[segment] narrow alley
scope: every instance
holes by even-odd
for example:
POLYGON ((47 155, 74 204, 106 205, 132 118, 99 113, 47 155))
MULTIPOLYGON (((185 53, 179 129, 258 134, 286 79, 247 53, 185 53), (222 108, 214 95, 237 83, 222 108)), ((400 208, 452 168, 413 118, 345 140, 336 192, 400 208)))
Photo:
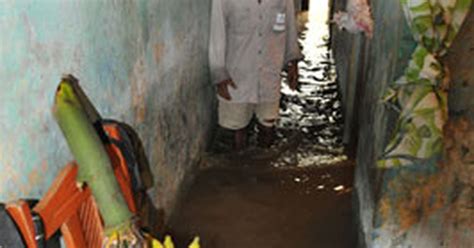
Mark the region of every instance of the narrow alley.
POLYGON ((55 0, 0 0, 0 248, 354 248, 473 248, 474 244, 474 8, 473 0, 55 0))
POLYGON ((278 140, 270 150, 263 150, 256 147, 255 140, 256 133, 251 132, 251 147, 239 153, 209 154, 201 163, 201 170, 169 222, 169 232, 180 241, 179 245, 184 246, 196 235, 200 236, 203 246, 213 248, 267 247, 278 248, 290 247, 307 248, 321 247, 346 248, 356 247, 356 232, 352 210, 352 195, 354 163, 343 154, 341 105, 334 62, 329 42, 329 2, 320 1, 311 3, 309 10, 298 13, 300 44, 305 58, 299 63, 300 71, 300 87, 298 91, 291 91, 283 78, 280 119, 277 130, 278 140))

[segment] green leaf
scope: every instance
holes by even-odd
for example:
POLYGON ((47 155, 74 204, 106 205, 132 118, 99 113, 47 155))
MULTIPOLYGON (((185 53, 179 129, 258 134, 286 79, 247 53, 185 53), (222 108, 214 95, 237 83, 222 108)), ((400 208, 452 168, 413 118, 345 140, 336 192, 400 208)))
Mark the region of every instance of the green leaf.
POLYGON ((465 10, 467 13, 470 8, 472 1, 473 0, 457 0, 455 7, 456 10, 465 10))
POLYGON ((423 138, 430 138, 432 135, 432 133, 430 129, 427 125, 424 125, 417 129, 419 130, 417 131, 419 136, 423 138))
POLYGON ((427 1, 426 2, 417 6, 411 7, 410 10, 411 11, 415 13, 421 13, 419 12, 423 13, 428 11, 428 13, 431 9, 430 3, 431 2, 427 1))
POLYGON ((428 29, 432 29, 433 28, 432 17, 428 15, 429 16, 421 16, 417 17, 412 20, 413 26, 417 32, 421 34, 425 33, 428 29))
POLYGON ((412 59, 413 57, 413 62, 420 68, 422 68, 424 64, 425 58, 428 54, 428 52, 425 48, 421 47, 419 48, 418 48, 416 52, 413 54, 412 59))

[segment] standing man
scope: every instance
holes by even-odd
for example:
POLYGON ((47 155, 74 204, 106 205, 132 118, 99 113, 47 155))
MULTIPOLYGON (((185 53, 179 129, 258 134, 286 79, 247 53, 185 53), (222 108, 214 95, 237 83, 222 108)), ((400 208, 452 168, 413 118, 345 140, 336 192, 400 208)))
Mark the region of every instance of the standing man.
POLYGON ((297 41, 297 35, 294 6, 294 0, 212 0, 211 31, 209 49, 209 56, 212 79, 217 88, 218 100, 218 122, 220 127, 232 132, 234 150, 241 150, 246 146, 247 138, 247 127, 255 113, 258 121, 258 140, 259 146, 268 147, 273 143, 274 124, 278 118, 281 81, 280 74, 283 68, 287 70, 289 87, 293 90, 297 88, 297 61, 302 57, 297 41))

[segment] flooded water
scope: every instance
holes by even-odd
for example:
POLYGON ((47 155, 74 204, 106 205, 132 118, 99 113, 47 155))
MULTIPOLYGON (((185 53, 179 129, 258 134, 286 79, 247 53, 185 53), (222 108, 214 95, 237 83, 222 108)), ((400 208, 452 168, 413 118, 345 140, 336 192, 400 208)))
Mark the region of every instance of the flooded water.
POLYGON ((185 247, 195 235, 200 236, 202 247, 215 248, 307 248, 321 247, 342 248, 356 247, 356 237, 351 210, 351 198, 353 175, 353 165, 347 162, 338 166, 277 169, 267 170, 260 170, 256 167, 246 168, 215 168, 204 171, 197 176, 188 194, 179 205, 175 215, 171 218, 167 231, 175 237, 178 247, 185 247))
POLYGON ((291 91, 286 83, 286 78, 282 80, 281 118, 277 127, 280 144, 296 139, 296 153, 292 150, 272 164, 276 167, 288 165, 295 165, 302 167, 315 165, 336 163, 346 159, 342 152, 342 114, 340 97, 336 80, 336 69, 329 43, 329 5, 325 6, 318 1, 318 7, 310 8, 309 12, 299 13, 299 19, 301 32, 299 41, 304 58, 299 64, 299 78, 300 86, 298 91, 291 91))
MULTIPOLYGON (((217 162, 212 164, 224 164, 228 165, 234 163, 238 166, 259 164, 275 168, 288 167, 300 167, 323 166, 336 164, 348 158, 343 154, 342 137, 342 114, 340 97, 337 82, 335 63, 330 48, 329 40, 330 34, 328 22, 329 16, 329 2, 314 1, 315 7, 310 6, 309 10, 298 14, 299 43, 304 57, 299 63, 299 88, 295 92, 288 87, 285 73, 283 73, 280 107, 280 118, 276 126, 276 137, 275 145, 270 149, 263 150, 256 147, 257 130, 254 119, 250 129, 249 148, 231 157, 224 148, 223 157, 215 156, 210 159, 227 159, 227 162, 217 162)), ((232 139, 231 136, 223 138, 226 140, 232 139)))
POLYGON ((251 145, 249 149, 236 153, 212 154, 201 161, 200 171, 186 195, 179 204, 174 216, 169 221, 168 232, 177 238, 178 245, 185 245, 196 235, 201 236, 202 247, 230 248, 245 247, 274 248, 293 247, 297 248, 330 247, 338 248, 355 247, 357 237, 352 220, 351 205, 354 163, 343 155, 340 135, 342 126, 341 109, 336 78, 334 62, 328 45, 329 29, 326 23, 328 19, 328 7, 321 1, 312 1, 318 4, 317 8, 310 8, 310 12, 300 14, 300 42, 305 59, 299 63, 301 88, 297 91, 291 91, 283 82, 281 106, 281 118, 277 126, 278 142, 270 149, 260 149, 255 147, 256 132, 251 132, 251 145))

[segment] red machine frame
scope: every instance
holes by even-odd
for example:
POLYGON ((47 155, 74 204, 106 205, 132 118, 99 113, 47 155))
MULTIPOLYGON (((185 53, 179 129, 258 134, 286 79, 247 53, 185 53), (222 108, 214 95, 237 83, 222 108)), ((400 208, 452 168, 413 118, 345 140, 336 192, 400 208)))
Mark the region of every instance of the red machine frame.
MULTIPOLYGON (((104 228, 102 220, 97 206, 89 188, 84 184, 80 184, 75 180, 78 172, 78 167, 74 162, 67 165, 59 174, 43 198, 31 209, 25 200, 21 200, 7 204, 7 210, 17 226, 23 237, 25 244, 28 248, 38 248, 37 237, 33 220, 33 212, 41 217, 43 223, 45 240, 50 239, 59 229, 64 239, 65 243, 68 248, 98 248, 102 246, 102 241, 104 228)), ((123 151, 115 143, 111 142, 105 145, 117 180, 130 211, 135 214, 137 213, 137 206, 133 194, 131 177, 127 163, 125 159, 123 151)), ((122 138, 118 124, 114 123, 106 123, 102 127, 105 132, 110 139, 121 142, 122 138)))

